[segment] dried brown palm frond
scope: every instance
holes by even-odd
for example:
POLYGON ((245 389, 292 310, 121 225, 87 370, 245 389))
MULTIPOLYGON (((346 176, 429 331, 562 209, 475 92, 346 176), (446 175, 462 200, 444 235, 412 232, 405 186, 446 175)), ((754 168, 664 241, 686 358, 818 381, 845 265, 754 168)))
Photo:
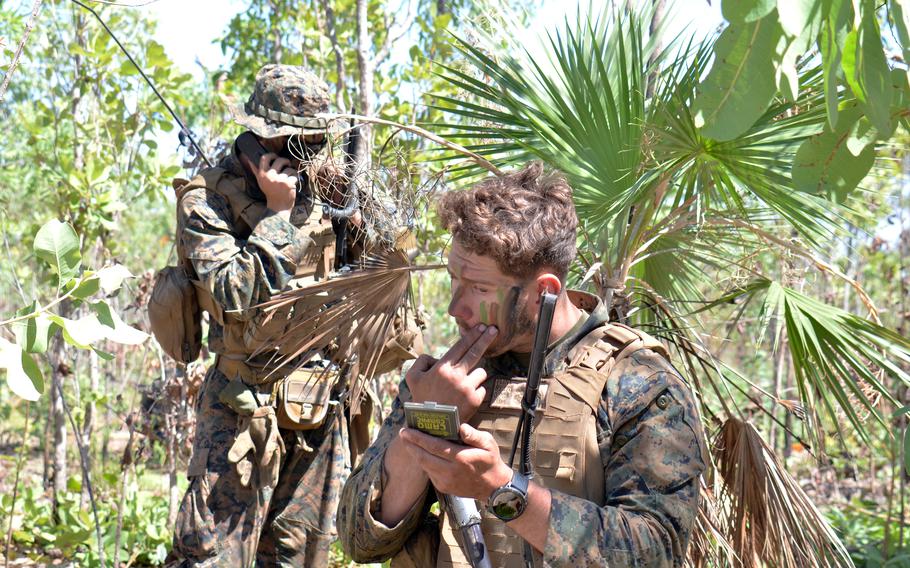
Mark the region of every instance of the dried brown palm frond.
POLYGON ((412 266, 406 253, 400 249, 372 255, 364 261, 364 268, 326 280, 303 285, 284 292, 259 306, 267 313, 261 328, 278 330, 273 336, 264 338, 263 344, 253 356, 274 351, 273 363, 275 367, 303 365, 313 355, 318 354, 341 366, 353 364, 350 404, 354 408, 358 407, 364 384, 382 369, 380 363, 390 340, 406 331, 410 274, 415 271, 435 269, 443 265, 412 266))
POLYGON ((715 458, 723 489, 718 499, 719 513, 726 538, 738 555, 742 567, 774 566, 784 568, 801 568, 812 567, 827 568, 853 566, 849 555, 824 517, 777 459, 772 449, 767 446, 751 423, 732 417, 723 424, 714 441, 715 458))
POLYGON ((702 477, 700 485, 699 507, 695 525, 687 553, 686 564, 687 568, 695 568, 729 566, 734 566, 738 563, 736 553, 728 543, 721 527, 714 493, 702 477))

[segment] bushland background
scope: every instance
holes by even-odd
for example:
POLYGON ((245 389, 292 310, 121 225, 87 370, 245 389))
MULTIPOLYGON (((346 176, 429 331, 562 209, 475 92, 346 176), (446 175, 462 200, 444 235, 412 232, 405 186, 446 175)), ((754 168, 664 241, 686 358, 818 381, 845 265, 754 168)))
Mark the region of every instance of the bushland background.
MULTIPOLYGON (((189 132, 212 161, 239 130, 228 119, 226 105, 247 95, 256 70, 267 61, 307 65, 330 84, 335 112, 350 111, 424 129, 462 147, 444 146, 421 131, 382 124, 361 126, 370 145, 358 164, 370 188, 409 207, 424 262, 437 260, 447 241, 433 220, 432 195, 489 174, 464 146, 503 170, 533 157, 565 171, 574 185, 582 230, 572 284, 596 292, 612 306, 614 316, 664 338, 698 395, 715 462, 704 483, 707 502, 690 563, 737 566, 908 566, 906 442, 910 240, 907 70, 910 6, 908 0, 750 0, 559 3, 546 0, 258 0, 214 2, 32 0, 0 3, 0 113, 5 126, 0 152, 0 368, 0 531, 9 565, 155 566, 165 559, 192 443, 194 397, 211 357, 178 368, 147 335, 145 308, 154 272, 175 260, 173 177, 188 177, 203 164, 187 137, 189 132), (167 102, 167 108, 140 75, 141 68, 167 102)), ((454 331, 445 314, 449 285, 443 271, 415 273, 412 295, 427 324, 426 343, 437 352, 451 343, 454 331)), ((387 405, 401 375, 392 373, 377 382, 387 405)), ((351 564, 336 548, 333 563, 351 564)))

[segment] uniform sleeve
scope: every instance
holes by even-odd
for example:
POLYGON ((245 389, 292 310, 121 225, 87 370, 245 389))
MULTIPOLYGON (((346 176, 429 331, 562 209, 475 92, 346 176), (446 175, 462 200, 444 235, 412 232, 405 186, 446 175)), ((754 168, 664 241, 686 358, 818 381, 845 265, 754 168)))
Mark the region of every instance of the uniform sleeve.
POLYGON ((283 289, 293 276, 311 240, 306 234, 270 210, 256 225, 246 240, 239 239, 233 227, 233 217, 228 202, 221 196, 204 188, 189 191, 181 202, 181 240, 187 257, 202 282, 211 292, 216 302, 226 311, 240 311, 239 319, 248 319, 253 314, 243 314, 243 310, 266 300, 283 289))
POLYGON ((590 501, 553 491, 549 526, 544 554, 546 566, 593 566, 666 568, 682 566, 698 511, 699 477, 706 467, 707 456, 702 429, 689 388, 658 355, 648 350, 641 350, 618 364, 612 372, 618 375, 609 379, 598 417, 598 438, 605 471, 605 506, 601 507, 590 501))
POLYGON ((414 506, 397 525, 390 527, 378 520, 383 489, 386 483, 383 462, 387 448, 405 422, 402 401, 411 399, 406 384, 402 380, 399 395, 395 400, 390 414, 383 423, 377 438, 365 453, 361 462, 348 479, 343 489, 337 515, 337 526, 339 538, 344 550, 357 563, 380 562, 390 558, 400 551, 415 531, 424 523, 430 504, 428 497, 434 494, 429 491, 429 483, 425 486, 423 495, 417 501, 414 506))

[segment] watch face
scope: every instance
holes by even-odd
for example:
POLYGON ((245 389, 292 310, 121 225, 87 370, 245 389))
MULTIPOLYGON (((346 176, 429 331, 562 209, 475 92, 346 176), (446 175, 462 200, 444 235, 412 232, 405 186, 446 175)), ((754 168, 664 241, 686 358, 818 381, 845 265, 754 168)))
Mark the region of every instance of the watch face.
POLYGON ((519 516, 523 511, 526 505, 526 498, 513 488, 503 488, 494 495, 491 499, 491 504, 490 508, 494 515, 505 521, 511 520, 519 516))

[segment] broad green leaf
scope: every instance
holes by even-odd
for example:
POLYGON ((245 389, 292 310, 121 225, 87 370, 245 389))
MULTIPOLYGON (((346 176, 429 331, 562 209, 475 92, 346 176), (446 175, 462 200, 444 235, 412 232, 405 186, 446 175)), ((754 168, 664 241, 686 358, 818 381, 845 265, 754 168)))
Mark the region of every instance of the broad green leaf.
POLYGON ((847 143, 850 138, 849 132, 862 115, 859 105, 854 101, 841 109, 837 127, 834 131, 826 130, 807 139, 798 149, 792 168, 792 178, 796 189, 814 194, 831 196, 842 203, 847 196, 862 180, 870 170, 875 160, 874 145, 866 146, 856 157, 851 153, 847 143))
POLYGON ((784 32, 793 37, 800 37, 807 31, 814 38, 823 19, 827 15, 822 12, 826 8, 824 0, 777 0, 777 9, 780 22, 784 32))
POLYGON ((722 33, 715 46, 716 58, 710 73, 701 86, 701 91, 695 101, 695 125, 702 129, 703 136, 723 141, 735 138, 750 128, 769 106, 776 91, 774 61, 781 46, 782 32, 775 13, 753 23, 745 24, 732 24, 722 33))
POLYGON ((7 383, 14 394, 26 400, 37 401, 44 389, 44 381, 40 370, 34 360, 18 346, 0 337, 0 368, 6 369, 7 383))
POLYGON ((126 345, 138 345, 143 343, 150 337, 148 334, 128 325, 122 321, 116 312, 111 311, 110 316, 114 324, 113 329, 108 328, 106 335, 109 340, 126 345))
POLYGON ((867 9, 863 15, 860 27, 849 32, 846 38, 843 50, 842 67, 848 84, 870 120, 880 132, 891 132, 893 128, 890 113, 891 97, 892 91, 891 86, 890 71, 883 49, 877 21, 874 11, 867 9))
POLYGON ((116 357, 111 353, 107 352, 94 347, 93 346, 93 350, 98 356, 98 357, 105 361, 111 361, 116 357))
POLYGON ((151 40, 148 44, 146 51, 147 65, 149 67, 165 67, 169 62, 163 46, 159 43, 151 40))
POLYGON ((797 67, 797 63, 800 57, 804 55, 811 45, 816 34, 808 30, 801 35, 790 42, 777 66, 776 73, 776 78, 777 86, 782 95, 790 102, 795 102, 799 94, 799 73, 797 67))
POLYGON ((105 296, 109 296, 120 289, 124 280, 133 276, 127 268, 120 264, 113 264, 102 268, 96 273, 100 281, 100 286, 103 291, 105 296))
MULTIPOLYGON (((17 344, 25 351, 31 353, 42 353, 46 351, 49 339, 54 331, 54 325, 46 314, 41 313, 26 320, 16 323, 12 327, 17 339, 17 344)), ((36 312, 37 310, 37 303, 34 301, 31 305, 16 312, 17 317, 36 312)))
POLYGON ((100 289, 100 281, 97 274, 86 271, 79 280, 75 282, 75 288, 72 293, 72 296, 78 299, 85 299, 97 293, 100 289))
POLYGON ((86 349, 95 343, 106 338, 109 327, 102 324, 94 313, 75 320, 56 315, 49 316, 51 319, 62 328, 64 338, 66 342, 77 347, 86 349))
POLYGON ((842 47, 845 43, 852 14, 852 6, 848 0, 834 0, 828 17, 824 19, 819 40, 823 63, 825 101, 828 118, 829 128, 833 130, 837 126, 839 97, 839 75, 841 71, 842 47))
POLYGON ((782 94, 791 102, 795 102, 799 92, 799 85, 797 67, 798 60, 807 53, 819 34, 826 16, 823 12, 827 6, 824 0, 778 0, 778 13, 782 27, 785 33, 793 38, 786 49, 777 68, 777 85, 782 94))
POLYGON ((897 36, 903 50, 904 61, 910 61, 910 0, 890 0, 889 5, 889 10, 892 16, 895 29, 897 33, 897 36))
POLYGON ((56 220, 52 220, 41 227, 35 237, 34 248, 36 255, 50 265, 52 269, 59 277, 58 288, 76 276, 82 258, 79 249, 79 238, 71 225, 56 220))
POLYGON ((121 64, 118 73, 119 75, 124 76, 138 75, 140 73, 133 64, 126 58, 121 64))
POLYGON ((91 347, 98 342, 107 339, 117 343, 128 345, 139 345, 148 339, 149 335, 124 323, 115 312, 111 310, 102 302, 96 302, 92 307, 95 313, 74 320, 55 315, 50 318, 63 329, 65 340, 72 345, 86 349, 91 347))
POLYGON ((103 324, 111 328, 115 328, 116 324, 113 318, 113 313, 109 305, 106 302, 100 301, 91 304, 91 307, 98 317, 99 321, 103 324))
POLYGON ((910 106, 910 70, 896 68, 891 71, 892 101, 892 116, 902 113, 906 113, 910 106))
POLYGON ((761 19, 772 11, 777 3, 777 0, 723 0, 721 8, 723 17, 730 23, 746 23, 755 21, 761 19))
POLYGON ((847 148, 853 156, 860 156, 863 151, 881 137, 881 134, 866 116, 864 116, 857 120, 851 128, 846 143, 847 148))

